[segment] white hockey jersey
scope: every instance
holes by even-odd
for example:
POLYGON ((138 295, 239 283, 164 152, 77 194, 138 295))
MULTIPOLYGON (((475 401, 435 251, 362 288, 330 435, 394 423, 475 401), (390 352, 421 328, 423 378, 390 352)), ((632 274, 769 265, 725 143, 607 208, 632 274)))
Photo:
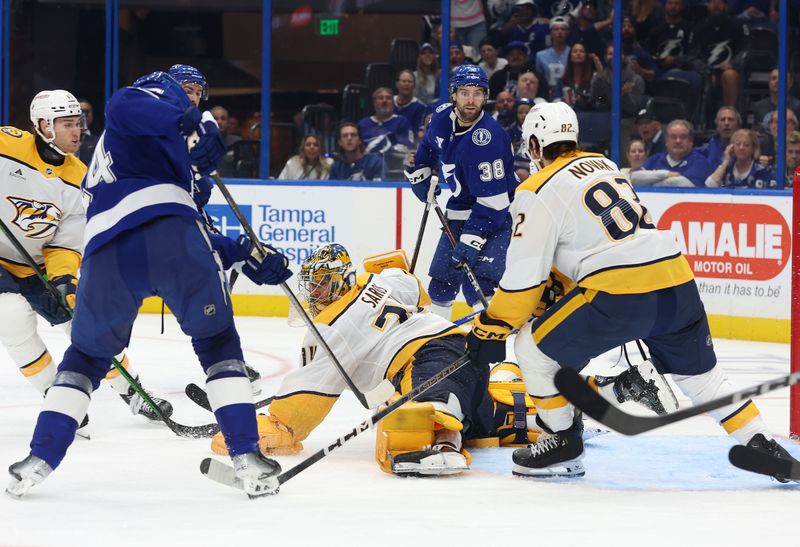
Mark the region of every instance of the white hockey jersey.
MULTIPOLYGON (((40 156, 36 148, 34 135, 13 127, 1 127, 0 135, 0 217, 13 235, 40 266, 45 265, 50 278, 65 274, 76 275, 81 259, 83 235, 86 219, 81 196, 80 184, 86 171, 86 166, 72 154, 67 155, 63 164, 59 166, 48 164, 40 156)), ((6 236, 2 235, 0 239, 0 265, 17 277, 28 277, 35 274, 25 257, 18 252, 6 236)))
MULTIPOLYGON (((397 268, 389 268, 378 274, 361 274, 353 288, 340 299, 327 307, 313 319, 320 333, 357 387, 364 392, 372 389, 385 378, 392 380, 397 377, 410 384, 410 374, 403 374, 407 367, 413 366, 413 356, 418 349, 432 339, 465 332, 452 323, 424 309, 431 301, 416 277, 397 268)), ((318 348, 314 336, 309 332, 304 340, 301 356, 301 367, 285 377, 270 407, 270 413, 292 427, 297 439, 302 440, 325 416, 337 398, 346 388, 346 384, 324 350, 318 348)))
POLYGON ((498 290, 490 303, 489 314, 516 327, 528 319, 538 303, 545 283, 552 267, 585 288, 615 294, 640 294, 682 284, 693 279, 693 272, 681 253, 674 236, 669 232, 656 229, 645 206, 641 202, 627 179, 613 162, 598 154, 576 153, 563 156, 530 177, 518 187, 510 210, 515 223, 507 256, 507 267, 498 290))

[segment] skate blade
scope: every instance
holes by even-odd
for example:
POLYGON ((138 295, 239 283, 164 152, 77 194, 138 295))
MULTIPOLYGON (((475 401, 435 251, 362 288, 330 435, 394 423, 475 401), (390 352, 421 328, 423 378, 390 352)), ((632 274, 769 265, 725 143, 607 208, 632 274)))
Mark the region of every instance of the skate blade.
POLYGON ((419 477, 424 476, 439 476, 454 475, 469 470, 469 466, 433 466, 421 468, 412 465, 402 464, 398 464, 392 467, 393 474, 403 477, 410 476, 415 476, 419 477))
POLYGON ((30 479, 18 480, 12 478, 12 482, 7 487, 5 491, 7 495, 13 499, 19 500, 26 494, 28 490, 36 484, 35 482, 30 479))
POLYGON ((565 461, 549 467, 539 468, 530 468, 514 464, 512 468, 512 474, 516 476, 548 479, 546 478, 571 477, 583 477, 585 474, 585 468, 580 460, 565 461))

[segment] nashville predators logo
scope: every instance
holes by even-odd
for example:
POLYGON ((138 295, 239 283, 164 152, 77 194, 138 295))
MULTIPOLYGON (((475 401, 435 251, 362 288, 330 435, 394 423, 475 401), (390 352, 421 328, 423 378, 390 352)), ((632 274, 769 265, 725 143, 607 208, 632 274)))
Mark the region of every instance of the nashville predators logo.
POLYGON ((35 239, 44 239, 50 236, 55 232, 62 217, 62 212, 55 204, 48 202, 43 202, 21 197, 7 196, 6 199, 12 203, 16 210, 16 216, 12 222, 22 230, 28 238, 35 239))

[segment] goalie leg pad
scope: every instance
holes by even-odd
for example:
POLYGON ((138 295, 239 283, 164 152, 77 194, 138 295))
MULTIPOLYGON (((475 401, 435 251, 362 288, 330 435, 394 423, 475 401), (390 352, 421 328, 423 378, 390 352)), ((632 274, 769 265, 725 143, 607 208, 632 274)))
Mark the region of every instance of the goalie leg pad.
MULTIPOLYGON (((298 453, 303 450, 303 445, 295 439, 293 432, 284 424, 274 416, 259 414, 257 418, 259 439, 258 444, 260 452, 265 455, 290 455, 298 453)), ((228 455, 228 451, 223 434, 219 432, 212 438, 211 449, 214 453, 221 455, 228 455)))
POLYGON ((491 371, 488 391, 494 403, 494 418, 495 430, 501 446, 525 446, 536 441, 542 431, 535 424, 537 411, 532 397, 528 394, 518 365, 511 362, 504 362, 494 366, 491 371))

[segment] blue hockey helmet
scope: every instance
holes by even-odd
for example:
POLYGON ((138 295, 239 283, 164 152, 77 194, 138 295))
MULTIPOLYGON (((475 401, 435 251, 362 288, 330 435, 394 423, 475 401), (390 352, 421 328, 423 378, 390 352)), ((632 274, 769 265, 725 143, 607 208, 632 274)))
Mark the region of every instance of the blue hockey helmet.
POLYGON ((189 83, 198 85, 202 88, 201 99, 204 100, 208 100, 208 85, 205 76, 196 68, 190 65, 182 64, 176 64, 169 68, 168 72, 178 83, 189 83))
POLYGON ((178 82, 168 73, 161 71, 157 71, 140 77, 132 83, 132 87, 146 88, 147 87, 156 87, 161 89, 178 99, 184 109, 192 106, 191 102, 183 89, 178 82))
POLYGON ((489 80, 483 69, 476 65, 465 64, 458 66, 453 70, 450 82, 450 94, 454 93, 459 87, 474 86, 484 89, 488 94, 489 86, 489 80))

